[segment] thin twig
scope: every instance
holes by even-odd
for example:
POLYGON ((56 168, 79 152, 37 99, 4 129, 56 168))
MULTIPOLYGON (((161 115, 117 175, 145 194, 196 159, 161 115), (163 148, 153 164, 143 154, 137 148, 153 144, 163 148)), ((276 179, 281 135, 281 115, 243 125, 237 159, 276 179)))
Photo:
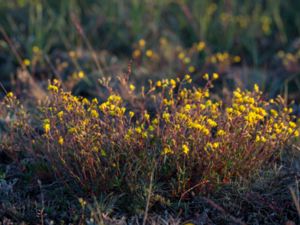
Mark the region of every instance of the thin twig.
POLYGON ((189 189, 187 190, 183 193, 182 194, 181 196, 178 204, 180 204, 183 197, 188 193, 201 185, 205 183, 203 182, 199 182, 199 183, 195 185, 189 189))
POLYGON ((4 86, 0 80, 0 86, 2 90, 3 90, 6 95, 7 95, 8 92, 7 91, 5 87, 4 86))
POLYGON ((145 210, 145 212, 143 220, 143 225, 146 225, 146 223, 148 215, 149 207, 152 193, 153 181, 154 174, 155 168, 155 166, 151 173, 150 182, 148 191, 147 202, 145 210))
POLYGON ((206 197, 202 197, 203 201, 204 200, 210 205, 214 208, 221 212, 223 214, 229 216, 230 219, 234 222, 241 225, 247 225, 246 223, 228 213, 227 211, 226 213, 226 210, 212 200, 206 197))
POLYGON ((104 74, 97 56, 94 49, 93 48, 86 35, 85 34, 81 25, 74 14, 71 15, 71 20, 75 26, 76 29, 80 35, 83 39, 83 40, 88 48, 93 58, 96 65, 97 69, 101 76, 105 75, 104 74))
POLYGON ((15 46, 4 29, 1 25, 0 27, 0 31, 2 34, 5 40, 8 44, 15 56, 18 62, 22 68, 23 69, 27 70, 26 67, 23 62, 22 59, 15 46))
MULTIPOLYGON (((300 218, 300 206, 299 195, 297 195, 295 189, 291 187, 289 187, 290 193, 291 191, 292 198, 297 210, 299 218, 300 218)), ((296 181, 297 191, 298 189, 298 182, 296 181)))

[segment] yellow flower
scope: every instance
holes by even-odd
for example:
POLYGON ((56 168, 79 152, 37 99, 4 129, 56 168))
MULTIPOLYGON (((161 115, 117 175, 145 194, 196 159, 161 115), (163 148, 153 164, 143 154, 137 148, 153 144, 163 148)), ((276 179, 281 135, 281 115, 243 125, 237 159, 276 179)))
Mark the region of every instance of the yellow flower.
POLYGON ((240 111, 243 112, 247 109, 246 108, 244 105, 240 105, 239 108, 240 111))
POLYGON ((170 121, 170 114, 166 112, 164 112, 162 116, 163 119, 168 122, 170 121))
POLYGON ((73 106, 70 104, 69 103, 66 107, 66 110, 69 112, 73 110, 73 106))
POLYGON ((149 50, 146 51, 146 56, 150 58, 152 57, 154 53, 153 52, 153 51, 149 49, 149 50))
POLYGON ((296 126, 297 126, 295 122, 290 121, 289 124, 290 127, 292 128, 296 128, 296 126))
POLYGON ((217 73, 213 73, 212 79, 213 78, 215 80, 219 78, 219 74, 217 73))
POLYGON ((208 130, 205 126, 202 130, 203 134, 207 136, 210 134, 209 128, 208 130))
POLYGON ((144 48, 146 44, 146 41, 144 39, 140 39, 139 42, 139 46, 142 48, 144 48))
POLYGON ((92 101, 93 104, 98 104, 98 99, 97 98, 93 98, 92 101))
POLYGON ((68 132, 72 134, 77 132, 77 129, 73 127, 74 128, 70 128, 69 127, 68 132))
POLYGON ((207 121, 210 126, 212 127, 216 127, 218 125, 214 120, 210 119, 207 120, 207 121))
POLYGON ((188 71, 191 73, 195 72, 195 70, 196 70, 194 66, 189 66, 188 71))
POLYGON ((212 105, 212 101, 211 100, 207 100, 205 103, 206 106, 210 107, 212 105))
POLYGON ((144 115, 145 120, 149 120, 150 118, 150 116, 146 111, 144 115))
POLYGON ((154 125, 158 125, 159 124, 159 120, 156 118, 152 120, 152 124, 154 125))
POLYGON ((107 155, 105 150, 103 149, 101 149, 101 156, 105 157, 107 155))
POLYGON ((157 87, 161 87, 162 86, 162 82, 161 81, 157 81, 156 84, 157 87))
POLYGON ((98 114, 97 110, 91 110, 91 116, 95 118, 98 118, 99 116, 99 112, 98 114))
POLYGON ((219 142, 216 142, 212 144, 212 146, 214 149, 219 147, 219 142))
POLYGON ((9 98, 12 98, 14 96, 13 92, 8 92, 6 96, 9 98))
POLYGON ((217 131, 217 136, 223 136, 227 133, 223 130, 221 129, 217 131))
POLYGON ((141 51, 139 49, 135 49, 137 50, 134 50, 132 54, 133 58, 137 58, 141 56, 141 51))
POLYGON ((273 116, 273 117, 277 118, 278 116, 278 112, 276 110, 272 109, 271 108, 270 112, 273 116))
POLYGON ((154 127, 151 125, 148 127, 149 131, 154 131, 154 127))
POLYGON ((130 111, 129 114, 130 118, 131 118, 136 114, 132 111, 130 111))
POLYGON ((131 91, 134 91, 135 90, 135 86, 132 84, 131 83, 129 87, 131 91))
POLYGON ((231 113, 233 113, 233 108, 226 108, 226 112, 230 114, 231 113))
POLYGON ((239 56, 235 56, 234 55, 233 62, 238 63, 241 61, 241 57, 239 56))
POLYGON ((63 119, 62 118, 64 114, 63 110, 62 112, 61 110, 57 115, 59 119, 63 119))
POLYGON ((141 135, 142 131, 141 127, 136 127, 135 130, 139 135, 140 133, 141 135))
POLYGON ((192 81, 191 76, 188 74, 186 74, 184 78, 185 79, 187 83, 191 83, 192 81))
POLYGON ((187 64, 188 64, 192 61, 191 60, 189 57, 185 57, 184 59, 184 63, 187 64))
POLYGON ((199 105, 199 106, 201 110, 202 110, 206 109, 206 105, 202 104, 199 105))
POLYGON ((31 63, 29 59, 25 59, 24 58, 23 63, 25 66, 29 66, 31 63))
POLYGON ((143 138, 147 138, 148 137, 148 133, 147 132, 143 132, 142 135, 143 138))
POLYGON ((217 62, 217 58, 215 56, 211 56, 210 59, 211 63, 215 64, 217 62))
POLYGON ((41 49, 37 46, 33 46, 32 50, 34 53, 38 53, 40 50, 41 49))
POLYGON ((254 90, 257 94, 259 91, 259 86, 256 84, 254 84, 254 90))
POLYGON ((84 78, 85 77, 85 73, 83 71, 79 71, 78 76, 80 79, 84 78))
POLYGON ((254 125, 261 120, 263 120, 265 115, 265 111, 263 110, 262 109, 261 114, 255 113, 257 112, 250 111, 247 116, 244 117, 248 124, 250 125, 254 125))
POLYGON ((209 75, 210 74, 206 73, 203 75, 203 79, 208 80, 209 80, 209 75))
POLYGON ((176 87, 176 82, 173 78, 172 80, 171 78, 170 83, 173 89, 174 88, 176 87))
POLYGON ((189 80, 191 78, 189 74, 186 74, 185 76, 185 80, 189 80))
POLYGON ((173 152, 170 147, 164 147, 162 153, 163 155, 172 154, 173 152))
POLYGON ((184 145, 183 143, 182 148, 183 153, 187 155, 189 152, 189 148, 185 143, 184 145))
POLYGON ((58 140, 58 142, 61 146, 62 145, 64 144, 64 140, 62 136, 60 136, 58 140))
POLYGON ((233 92, 234 97, 237 99, 241 99, 243 97, 241 93, 240 94, 240 89, 237 89, 237 90, 233 92))
POLYGON ((199 52, 203 50, 206 46, 205 42, 201 41, 197 44, 197 51, 199 51, 199 52))
POLYGON ((50 131, 50 124, 47 122, 43 124, 43 128, 45 132, 45 133, 49 133, 50 131))
POLYGON ((77 56, 76 52, 74 51, 69 51, 68 53, 69 57, 74 58, 77 56))
POLYGON ((88 203, 82 198, 80 198, 78 199, 81 206, 84 207, 86 207, 84 206, 88 203))
POLYGON ((88 105, 90 104, 89 100, 87 98, 83 98, 82 101, 83 104, 88 105))
POLYGON ((184 111, 188 111, 187 112, 191 110, 191 106, 192 105, 189 104, 185 105, 184 109, 186 110, 184 111))
POLYGON ((211 150, 209 149, 213 150, 213 147, 211 142, 209 142, 204 146, 204 150, 209 151, 207 150, 211 150))
POLYGON ((48 89, 49 91, 58 92, 58 87, 54 85, 49 84, 48 87, 48 89))
POLYGON ((256 142, 260 142, 265 143, 266 142, 266 138, 262 136, 257 135, 255 141, 256 142))
POLYGON ((185 54, 182 52, 178 54, 178 58, 182 60, 183 58, 184 60, 185 54))

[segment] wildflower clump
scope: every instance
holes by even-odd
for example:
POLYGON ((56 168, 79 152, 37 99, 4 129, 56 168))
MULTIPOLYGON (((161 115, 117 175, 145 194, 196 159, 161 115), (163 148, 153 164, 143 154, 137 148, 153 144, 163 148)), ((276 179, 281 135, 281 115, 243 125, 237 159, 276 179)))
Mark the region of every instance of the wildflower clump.
MULTIPOLYGON (((142 39, 133 44, 132 58, 138 66, 137 68, 141 74, 144 74, 146 67, 148 71, 152 71, 152 75, 159 74, 162 67, 173 68, 173 71, 180 71, 180 73, 187 73, 194 74, 200 71, 213 70, 221 73, 228 72, 233 64, 241 63, 241 57, 236 55, 232 55, 228 52, 213 52, 211 46, 202 40, 193 43, 190 48, 179 45, 174 46, 175 43, 167 37, 162 37, 159 39, 160 45, 153 45, 153 40, 149 41, 142 39)), ((210 75, 216 79, 216 74, 218 73, 210 75)))
MULTIPOLYGON (((1 103, 7 109, 0 111, 3 118, 11 109, 19 114, 11 128, 11 135, 4 138, 4 144, 15 151, 25 150, 37 157, 46 158, 55 175, 67 180, 71 180, 85 191, 95 193, 117 191, 128 193, 133 193, 142 189, 142 183, 148 182, 149 175, 155 171, 157 182, 163 181, 172 196, 180 196, 191 188, 195 191, 207 191, 216 186, 236 178, 246 178, 252 175, 270 160, 276 156, 282 146, 299 135, 299 128, 291 110, 281 97, 267 101, 256 84, 252 91, 237 89, 232 94, 231 102, 222 102, 211 97, 210 89, 214 80, 220 78, 217 73, 203 75, 207 83, 203 88, 192 85, 192 78, 188 73, 183 78, 157 80, 156 82, 150 81, 148 89, 143 86, 142 93, 137 93, 134 85, 128 83, 128 87, 122 90, 129 90, 130 98, 141 101, 138 107, 122 97, 122 93, 110 91, 106 99, 88 99, 75 96, 63 90, 57 80, 48 84, 49 98, 38 107, 39 112, 30 120, 20 104, 14 104, 17 100, 11 92, 1 103), (42 128, 42 133, 38 134, 34 131, 36 124, 42 128), (23 138, 24 148, 19 146, 16 142, 23 138)), ((140 41, 140 48, 144 47, 145 43, 140 41)))

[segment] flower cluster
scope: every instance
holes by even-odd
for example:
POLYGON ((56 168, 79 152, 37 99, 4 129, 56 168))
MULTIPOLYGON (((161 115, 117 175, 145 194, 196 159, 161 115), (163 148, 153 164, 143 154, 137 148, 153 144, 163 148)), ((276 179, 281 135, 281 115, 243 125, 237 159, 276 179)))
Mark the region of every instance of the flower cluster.
POLYGON ((285 69, 290 72, 295 73, 299 72, 300 54, 300 50, 297 49, 292 52, 288 52, 280 51, 277 53, 278 58, 280 59, 285 69))
MULTIPOLYGON (((202 88, 193 86, 191 76, 187 74, 181 78, 149 81, 148 91, 144 86, 142 94, 137 92, 133 83, 126 83, 128 92, 132 95, 131 99, 142 102, 139 107, 124 100, 121 93, 111 92, 107 99, 88 99, 75 96, 61 88, 60 82, 56 80, 48 84, 49 99, 37 107, 39 112, 32 116, 31 120, 24 120, 25 116, 17 118, 15 122, 20 125, 11 127, 11 137, 18 134, 18 138, 6 138, 3 143, 16 151, 22 150, 16 141, 23 137, 24 149, 38 157, 47 158, 55 174, 64 178, 71 179, 85 190, 96 193, 107 191, 118 190, 124 192, 133 192, 141 188, 140 182, 147 182, 150 173, 155 170, 157 179, 163 181, 174 196, 180 195, 191 188, 202 191, 228 181, 237 177, 248 177, 254 173, 271 158, 275 156, 281 146, 299 135, 299 129, 296 122, 296 118, 292 115, 292 109, 287 107, 281 97, 267 101, 263 99, 263 94, 256 84, 251 92, 237 89, 232 93, 232 100, 228 102, 223 102, 212 97, 210 90, 214 81, 220 76, 216 73, 203 75, 203 79, 208 83, 202 88), (41 128, 43 133, 37 134, 34 127, 37 123, 41 128)), ((17 101, 13 94, 9 93, 2 103, 8 108, 20 109, 23 107, 12 104, 17 101)), ((5 112, 0 112, 3 117, 5 112)))
POLYGON ((174 71, 183 71, 187 73, 193 74, 203 69, 213 68, 217 71, 221 73, 227 72, 232 64, 241 63, 241 57, 237 55, 232 55, 227 52, 213 52, 205 42, 201 41, 194 43, 191 47, 186 49, 181 46, 174 48, 174 44, 170 43, 167 38, 163 37, 160 40, 160 46, 156 49, 146 49, 149 45, 144 39, 140 39, 134 46, 134 49, 132 55, 138 65, 142 64, 147 67, 151 67, 151 71, 156 68, 161 70, 161 62, 174 68, 174 61, 178 61, 177 66, 174 71))

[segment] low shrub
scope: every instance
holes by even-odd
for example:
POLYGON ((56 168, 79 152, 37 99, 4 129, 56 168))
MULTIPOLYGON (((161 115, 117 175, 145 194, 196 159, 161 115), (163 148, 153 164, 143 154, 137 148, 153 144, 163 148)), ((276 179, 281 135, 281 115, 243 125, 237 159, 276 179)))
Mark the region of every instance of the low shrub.
POLYGON ((218 186, 238 178, 247 178, 254 174, 266 163, 276 159, 282 146, 295 137, 299 136, 299 131, 295 122, 296 118, 292 115, 292 109, 288 108, 281 97, 269 100, 265 100, 257 85, 250 91, 235 90, 229 103, 225 103, 212 97, 210 90, 213 86, 213 81, 219 78, 217 73, 210 76, 206 73, 203 77, 207 82, 203 88, 195 87, 189 74, 182 79, 149 81, 149 86, 138 91, 135 86, 126 79, 120 78, 120 92, 113 91, 108 82, 101 82, 107 88, 109 95, 106 101, 99 102, 96 98, 91 100, 73 95, 63 90, 59 81, 55 80, 48 85, 49 97, 31 111, 22 106, 13 93, 8 93, 1 103, 0 116, 7 121, 9 131, 2 136, 1 147, 12 157, 17 160, 25 154, 47 164, 53 176, 62 179, 65 185, 78 194, 121 193, 129 194, 145 193, 150 183, 154 184, 153 201, 164 201, 165 197, 187 197, 189 193, 209 192, 218 186), (155 186, 160 186, 165 192, 157 190, 155 186))

